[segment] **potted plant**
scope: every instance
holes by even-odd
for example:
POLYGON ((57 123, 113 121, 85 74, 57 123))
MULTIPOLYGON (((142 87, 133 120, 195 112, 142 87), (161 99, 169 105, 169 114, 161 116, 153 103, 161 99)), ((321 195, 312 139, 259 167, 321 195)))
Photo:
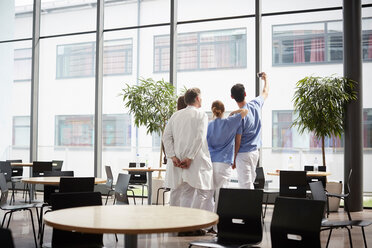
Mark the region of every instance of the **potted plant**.
MULTIPOLYGON (((313 132, 316 137, 321 140, 323 164, 325 167, 326 165, 324 142, 325 137, 332 137, 330 136, 340 137, 344 131, 345 103, 357 99, 356 91, 354 90, 356 82, 352 80, 342 77, 335 77, 331 76, 327 77, 318 77, 310 76, 297 81, 295 93, 293 98, 294 104, 294 111, 298 114, 292 125, 293 126, 297 126, 301 135, 305 131, 313 132)), ((342 185, 337 185, 327 184, 327 188, 333 188, 340 192, 333 192, 335 193, 341 193, 342 185)), ((338 210, 339 201, 334 203, 334 204, 338 210)), ((330 203, 330 208, 336 209, 330 203)))
MULTIPOLYGON (((132 85, 126 84, 126 87, 122 89, 122 94, 124 105, 134 117, 134 122, 137 127, 146 126, 147 134, 158 133, 161 137, 162 135, 168 120, 176 110, 177 99, 175 87, 169 83, 164 81, 164 79, 156 81, 151 78, 146 79, 140 78, 140 85, 132 85)), ((157 180, 153 180, 153 187, 152 192, 156 194, 157 188, 162 187, 163 183, 160 172, 159 172, 157 180)), ((162 167, 163 147, 161 144, 159 163, 159 168, 162 167)))

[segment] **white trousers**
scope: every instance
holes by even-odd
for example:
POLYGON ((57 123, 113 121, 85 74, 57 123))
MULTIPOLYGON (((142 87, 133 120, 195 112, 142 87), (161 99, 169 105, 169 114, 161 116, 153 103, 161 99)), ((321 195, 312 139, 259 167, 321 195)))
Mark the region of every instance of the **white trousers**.
POLYGON ((238 179, 239 187, 242 188, 250 189, 254 189, 254 183, 256 176, 255 170, 256 170, 257 163, 259 158, 259 154, 258 150, 255 151, 242 153, 238 153, 236 159, 236 166, 238 179))
POLYGON ((188 183, 184 182, 176 188, 171 190, 170 197, 170 205, 173 206, 189 207, 207 210, 209 211, 213 211, 213 205, 211 205, 211 203, 210 199, 213 195, 213 190, 206 190, 196 189, 192 187, 191 187, 188 183))
POLYGON ((219 198, 219 194, 220 188, 224 188, 228 187, 231 174, 231 165, 227 163, 213 162, 213 174, 214 186, 216 187, 214 197, 214 210, 216 213, 219 198))

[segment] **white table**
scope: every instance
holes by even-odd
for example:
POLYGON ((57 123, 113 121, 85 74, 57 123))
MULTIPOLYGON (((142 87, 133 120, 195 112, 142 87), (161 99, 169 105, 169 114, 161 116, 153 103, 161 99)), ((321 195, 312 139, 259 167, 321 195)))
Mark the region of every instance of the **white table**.
POLYGON ((218 223, 218 215, 212 212, 191 208, 155 206, 119 205, 105 206, 98 206, 71 208, 49 212, 44 218, 46 224, 54 228, 69 231, 74 231, 86 233, 112 233, 125 234, 124 242, 126 248, 136 248, 138 240, 137 234, 163 233, 168 232, 179 232, 190 231, 208 227, 218 223))
POLYGON ((152 172, 156 171, 161 172, 163 172, 167 170, 164 168, 124 168, 123 170, 130 172, 147 172, 148 184, 148 205, 152 205, 152 172))

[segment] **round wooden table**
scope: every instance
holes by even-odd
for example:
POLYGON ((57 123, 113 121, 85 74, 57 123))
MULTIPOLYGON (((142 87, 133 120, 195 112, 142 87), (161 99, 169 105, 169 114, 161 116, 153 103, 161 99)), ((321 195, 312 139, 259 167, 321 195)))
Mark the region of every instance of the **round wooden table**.
MULTIPOLYGON (((316 171, 307 171, 306 175, 311 177, 322 176, 328 176, 332 174, 330 172, 316 171)), ((268 172, 267 175, 275 176, 279 176, 280 175, 279 171, 275 172, 268 172)))
MULTIPOLYGON (((33 177, 29 178, 24 178, 23 177, 22 182, 31 184, 35 184, 52 185, 59 185, 60 179, 62 177, 33 177)), ((99 184, 106 183, 106 179, 99 178, 95 178, 95 184, 99 184)))
POLYGON ((208 227, 218 223, 218 215, 212 212, 191 208, 155 206, 115 205, 110 206, 97 206, 73 208, 53 211, 45 215, 44 219, 46 224, 54 228, 70 231, 74 231, 88 233, 116 233, 125 234, 125 247, 137 248, 137 235, 142 234, 189 231, 208 227))
POLYGON ((167 170, 164 168, 142 168, 132 167, 130 168, 124 168, 123 170, 130 172, 147 172, 148 184, 148 205, 152 205, 152 172, 157 171, 161 172, 165 172, 167 170))

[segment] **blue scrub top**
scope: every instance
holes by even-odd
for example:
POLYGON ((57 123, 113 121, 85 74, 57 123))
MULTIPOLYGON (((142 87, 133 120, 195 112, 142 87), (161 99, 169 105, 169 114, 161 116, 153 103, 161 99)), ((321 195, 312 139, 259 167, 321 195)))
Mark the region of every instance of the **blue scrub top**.
POLYGON ((234 142, 236 133, 242 122, 241 113, 229 117, 225 119, 218 118, 212 121, 208 124, 207 139, 210 154, 212 162, 218 162, 231 164, 233 163, 234 149, 234 142))
POLYGON ((261 142, 262 144, 261 137, 261 109, 265 99, 261 96, 259 96, 254 99, 246 104, 243 108, 248 109, 248 114, 243 119, 242 124, 237 133, 242 135, 240 148, 238 152, 241 153, 254 151, 261 147, 261 142))

